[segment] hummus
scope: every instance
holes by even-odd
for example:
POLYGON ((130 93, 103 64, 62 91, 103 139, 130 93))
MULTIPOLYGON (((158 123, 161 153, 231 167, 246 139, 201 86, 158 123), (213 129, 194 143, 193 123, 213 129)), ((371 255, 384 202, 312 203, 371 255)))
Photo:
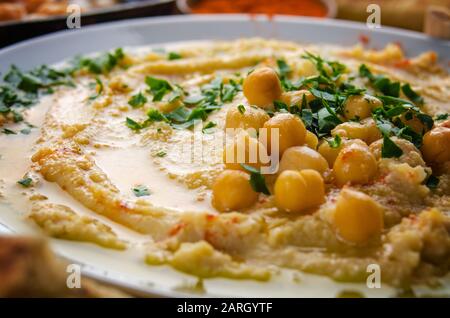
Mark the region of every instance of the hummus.
MULTIPOLYGON (((24 122, 14 123, 10 115, 0 115, 2 128, 15 132, 1 135, 2 194, 5 201, 26 213, 24 217, 55 238, 89 242, 111 249, 131 249, 141 246, 141 256, 150 265, 169 264, 179 270, 204 278, 221 276, 230 278, 268 280, 279 267, 328 276, 339 281, 366 281, 369 264, 379 264, 383 281, 394 286, 404 286, 418 282, 428 282, 450 271, 450 162, 423 160, 422 149, 395 129, 384 137, 377 130, 375 138, 355 137, 342 124, 360 125, 362 118, 345 119, 346 113, 336 114, 339 124, 327 130, 323 117, 317 132, 319 145, 307 145, 317 152, 323 142, 338 148, 345 140, 360 139, 368 145, 376 161, 376 170, 367 182, 337 183, 332 163, 321 172, 325 189, 323 200, 305 212, 297 213, 281 209, 274 195, 276 175, 250 174, 262 177, 268 192, 258 191, 256 201, 245 208, 219 212, 213 203, 213 184, 225 169, 223 158, 224 144, 235 138, 225 133, 227 113, 232 109, 252 107, 242 90, 244 79, 263 66, 275 69, 282 84, 282 94, 302 90, 311 91, 308 109, 313 109, 315 99, 325 103, 335 97, 317 94, 326 84, 317 84, 322 76, 350 95, 368 94, 386 102, 386 89, 395 88, 395 83, 410 84, 396 97, 407 101, 405 108, 413 108, 435 121, 416 134, 422 135, 445 123, 445 117, 450 109, 450 76, 438 66, 433 51, 411 59, 406 58, 400 47, 392 44, 379 51, 366 50, 361 47, 307 46, 294 43, 259 39, 244 39, 231 42, 173 44, 165 48, 125 48, 119 55, 85 58, 70 71, 71 85, 54 86, 52 94, 40 95, 37 105, 27 108, 23 114, 25 121, 35 126, 28 135, 19 134, 24 122), (340 235, 336 223, 336 205, 344 190, 356 191, 370 197, 382 213, 382 227, 367 240, 355 242, 340 235), (348 87, 345 83, 351 83, 353 94, 348 87)), ((283 98, 283 103, 262 108, 269 118, 295 109, 283 98)), ((73 60, 54 67, 58 69, 73 67, 73 60)), ((308 129, 307 120, 302 115, 302 120, 308 129)))

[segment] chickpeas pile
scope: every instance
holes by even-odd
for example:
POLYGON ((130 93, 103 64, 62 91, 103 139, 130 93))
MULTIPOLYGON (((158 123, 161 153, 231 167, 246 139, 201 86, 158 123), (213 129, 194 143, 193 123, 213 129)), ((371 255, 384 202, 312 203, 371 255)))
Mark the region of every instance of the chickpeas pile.
MULTIPOLYGON (((331 138, 321 140, 313 133, 307 130, 300 117, 283 110, 276 112, 270 117, 267 112, 274 112, 274 102, 278 100, 284 103, 288 108, 312 101, 315 97, 307 90, 283 92, 277 73, 271 67, 261 67, 250 73, 243 82, 243 92, 248 104, 235 108, 230 108, 226 117, 225 128, 254 129, 260 134, 238 133, 235 137, 233 143, 225 149, 224 158, 225 169, 216 180, 213 186, 213 205, 221 212, 247 209, 255 205, 261 197, 250 182, 253 172, 243 168, 236 155, 227 158, 225 153, 240 150, 243 155, 244 163, 258 170, 268 163, 262 163, 259 157, 251 161, 251 149, 257 149, 268 155, 278 155, 280 160, 277 172, 273 175, 266 175, 266 181, 275 205, 280 213, 299 214, 313 213, 327 201, 327 193, 331 187, 338 190, 330 221, 338 237, 347 242, 359 244, 380 236, 384 226, 384 210, 375 200, 365 193, 349 188, 353 185, 366 185, 374 181, 378 174, 378 163, 382 158, 383 137, 372 115, 373 110, 383 106, 381 99, 366 94, 348 96, 343 105, 343 112, 340 118, 347 121, 337 125, 331 132, 331 138), (271 137, 278 133, 278 142, 275 144, 271 137), (263 131, 267 138, 258 139, 263 131)), ((394 160, 414 166, 426 166, 424 159, 429 164, 439 164, 450 161, 450 121, 446 121, 434 127, 424 135, 423 144, 420 150, 410 141, 395 137, 390 139, 403 153, 394 160)), ((411 126, 414 131, 423 133, 425 128, 422 122, 415 117, 399 117, 400 121, 411 126)))
POLYGON ((40 0, 19 0, 17 1, 11 1, 5 2, 0 3, 0 21, 4 21, 21 20, 31 15, 36 16, 66 15, 67 11, 68 1, 40 0))

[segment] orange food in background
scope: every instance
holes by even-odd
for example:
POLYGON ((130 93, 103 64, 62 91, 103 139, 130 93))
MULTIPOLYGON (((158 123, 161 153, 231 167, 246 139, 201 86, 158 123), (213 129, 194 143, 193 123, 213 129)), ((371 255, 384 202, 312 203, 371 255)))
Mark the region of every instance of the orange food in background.
POLYGON ((254 14, 259 13, 272 15, 273 14, 278 14, 297 15, 319 17, 325 17, 327 13, 327 9, 321 1, 317 0, 235 0, 201 0, 192 5, 192 13, 252 13, 254 14))

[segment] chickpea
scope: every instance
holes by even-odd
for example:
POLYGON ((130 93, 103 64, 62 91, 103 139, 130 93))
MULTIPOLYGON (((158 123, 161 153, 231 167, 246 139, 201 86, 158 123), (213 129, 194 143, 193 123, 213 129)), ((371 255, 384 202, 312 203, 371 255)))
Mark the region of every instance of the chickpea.
POLYGON ((244 170, 240 163, 243 163, 259 169, 263 165, 262 160, 264 155, 268 155, 264 145, 244 131, 242 131, 237 135, 236 135, 232 143, 226 146, 225 150, 223 153, 223 161, 225 164, 226 169, 239 170, 244 170))
POLYGON ((305 90, 297 90, 299 91, 294 91, 286 92, 282 93, 280 100, 289 106, 294 106, 292 105, 300 106, 302 105, 303 99, 304 97, 307 103, 314 99, 314 96, 309 91, 305 90))
POLYGON ((335 179, 338 186, 342 186, 347 183, 365 184, 371 181, 374 177, 377 171, 377 163, 375 158, 367 146, 368 145, 363 146, 356 144, 351 144, 351 145, 344 147, 339 153, 334 163, 333 168, 335 179))
POLYGON ((262 67, 255 70, 246 77, 243 84, 243 92, 249 103, 249 104, 258 106, 262 108, 269 108, 273 105, 273 101, 279 99, 281 95, 282 91, 281 84, 277 74, 272 68, 266 67, 262 67))
POLYGON ((335 161, 340 151, 346 146, 354 143, 359 144, 363 146, 367 146, 366 145, 362 140, 358 139, 347 139, 343 138, 341 141, 341 145, 340 146, 336 148, 332 148, 326 140, 323 141, 318 148, 318 152, 326 159, 329 165, 329 167, 333 167, 335 161))
POLYGON ((345 240, 354 243, 363 243, 372 237, 380 235, 384 225, 382 207, 369 196, 361 192, 349 189, 343 189, 340 193, 338 198, 333 216, 333 222, 337 232, 340 237, 345 240))
POLYGON ((295 170, 299 171, 307 169, 311 169, 316 171, 323 175, 323 174, 328 168, 328 163, 322 155, 316 151, 306 146, 296 146, 287 149, 284 153, 281 159, 279 167, 279 171, 280 173, 286 170, 295 170))
POLYGON ((313 62, 307 59, 303 59, 298 62, 298 63, 294 65, 294 69, 296 72, 298 76, 303 77, 315 76, 319 74, 318 70, 313 62))
MULTIPOLYGON (((400 149, 402 149, 403 153, 398 159, 400 162, 409 164, 411 167, 420 166, 426 166, 424 161, 419 150, 412 143, 407 140, 393 136, 391 139, 400 149)), ((383 143, 383 139, 374 142, 369 146, 370 150, 376 159, 377 160, 381 160, 381 155, 383 143)))
POLYGON ((216 179, 212 188, 212 205, 218 210, 222 212, 245 209, 253 205, 257 201, 258 195, 252 188, 249 182, 249 175, 243 171, 231 170, 224 170, 216 179))
POLYGON ((423 144, 421 148, 422 153, 424 158, 426 162, 430 163, 434 163, 438 164, 443 163, 450 161, 450 128, 445 126, 446 125, 442 125, 432 129, 432 130, 426 133, 423 138, 423 144))
POLYGON ((306 131, 305 142, 306 145, 312 149, 317 149, 317 146, 319 141, 317 136, 313 133, 309 131, 306 131))
POLYGON ((377 108, 382 106, 382 102, 377 98, 367 94, 362 95, 355 95, 349 96, 345 102, 344 107, 344 113, 347 119, 353 119, 357 118, 360 119, 364 119, 371 116, 371 113, 373 109, 377 108))
POLYGON ((271 118, 264 110, 257 108, 246 106, 244 106, 245 111, 241 112, 237 107, 233 107, 229 109, 226 116, 225 127, 228 128, 233 128, 235 129, 240 128, 244 129, 253 128, 257 130, 260 128, 262 128, 265 122, 271 118))
POLYGON ((63 15, 67 14, 67 3, 63 2, 43 2, 35 11, 35 13, 38 14, 50 16, 51 15, 63 15))
POLYGON ((382 137, 381 133, 376 125, 375 121, 371 118, 366 118, 359 123, 357 122, 345 122, 336 126, 331 133, 333 136, 337 135, 351 139, 360 139, 369 144, 381 138, 382 137))
POLYGON ((290 147, 304 144, 306 135, 306 129, 301 119, 297 116, 293 115, 289 113, 281 113, 276 115, 266 122, 263 127, 267 129, 267 137, 265 142, 266 148, 271 153, 273 145, 271 143, 272 133, 272 129, 278 129, 279 139, 278 145, 280 155, 282 155, 286 149, 290 147))
POLYGON ((287 170, 282 172, 276 180, 274 190, 276 204, 278 208, 286 212, 298 213, 311 208, 316 207, 323 203, 325 200, 325 189, 324 182, 321 176, 317 171, 307 169, 301 171, 287 170))

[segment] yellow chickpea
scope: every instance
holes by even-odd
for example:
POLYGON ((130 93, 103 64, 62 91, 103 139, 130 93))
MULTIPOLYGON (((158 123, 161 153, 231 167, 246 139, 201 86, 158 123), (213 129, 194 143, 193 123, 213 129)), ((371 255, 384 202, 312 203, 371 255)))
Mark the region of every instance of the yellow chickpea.
POLYGON ((328 170, 328 163, 322 155, 316 151, 306 146, 296 146, 287 149, 284 153, 281 159, 279 167, 279 173, 288 170, 295 170, 299 171, 307 169, 311 169, 316 171, 323 175, 324 172, 328 170))
POLYGON ((438 164, 443 163, 450 161, 450 128, 445 125, 441 125, 434 128, 425 134, 423 138, 423 144, 421 148, 422 153, 424 158, 426 162, 430 163, 434 163, 438 164))
POLYGON ((239 210, 247 208, 251 206, 257 201, 258 195, 252 188, 249 182, 249 175, 245 172, 234 170, 224 170, 216 179, 212 188, 212 203, 215 208, 220 211, 223 212, 239 210))
POLYGON ((233 107, 229 109, 226 116, 225 127, 228 128, 233 128, 235 129, 240 128, 244 129, 253 128, 257 130, 260 128, 262 128, 265 122, 271 118, 265 111, 261 109, 248 106, 243 106, 243 108, 233 107))
POLYGON ((278 129, 279 139, 278 145, 280 155, 282 155, 286 149, 290 147, 304 144, 306 135, 306 129, 301 119, 297 116, 293 115, 289 113, 281 113, 276 115, 266 122, 265 123, 263 128, 267 128, 267 137, 265 141, 266 148, 270 153, 274 147, 271 142, 272 134, 275 134, 276 129, 278 129))
POLYGON ((305 98, 306 102, 309 102, 314 99, 314 96, 309 91, 305 90, 299 90, 297 91, 284 92, 279 99, 287 105, 290 106, 296 105, 297 106, 301 106, 303 101, 303 98, 305 98))
POLYGON ((370 151, 367 145, 363 146, 356 144, 352 144, 344 147, 339 153, 334 163, 333 168, 335 179, 338 186, 342 186, 347 183, 365 184, 371 181, 374 177, 377 171, 377 163, 375 157, 370 151))
POLYGON ((289 170, 283 171, 276 180, 274 189, 275 201, 278 208, 286 212, 299 213, 318 206, 325 201, 325 189, 324 182, 320 174, 316 170, 305 170, 299 171, 289 170))
POLYGON ((367 118, 359 122, 345 122, 336 126, 331 133, 333 136, 337 135, 351 139, 360 139, 369 144, 381 138, 382 137, 381 133, 376 125, 375 121, 371 118, 367 118))
POLYGON ((300 59, 294 66, 294 72, 300 77, 306 77, 318 75, 319 73, 314 63, 311 61, 307 59, 300 59))
POLYGON ((226 169, 239 170, 244 170, 240 163, 243 163, 259 169, 263 164, 263 162, 266 163, 263 156, 267 155, 267 151, 264 145, 244 131, 242 131, 236 135, 232 143, 228 144, 225 148, 223 155, 223 161, 225 165, 226 169))
POLYGON ((343 138, 339 147, 335 148, 332 148, 326 140, 323 141, 318 148, 318 152, 326 159, 329 165, 329 167, 333 167, 335 161, 340 151, 346 146, 354 143, 359 144, 363 146, 367 146, 366 145, 362 140, 358 139, 347 139, 343 138))
POLYGON ((269 108, 273 105, 273 101, 279 99, 282 93, 281 83, 276 72, 272 68, 266 67, 262 67, 255 70, 248 75, 245 79, 243 85, 243 92, 249 103, 249 104, 258 106, 262 108, 269 108))
POLYGON ((309 131, 306 132, 305 140, 305 144, 312 149, 317 149, 317 146, 319 142, 318 137, 313 133, 309 131))
POLYGON ((354 243, 363 243, 375 236, 380 235, 384 227, 383 214, 383 208, 369 196, 361 192, 349 189, 343 189, 339 195, 333 216, 333 224, 339 236, 345 240, 354 243))
POLYGON ((353 95, 348 97, 344 105, 344 113, 347 119, 353 119, 355 118, 360 119, 364 119, 371 116, 372 110, 382 106, 382 102, 377 98, 370 95, 365 94, 363 95, 353 95))
MULTIPOLYGON (((411 167, 420 166, 425 166, 425 162, 422 158, 420 151, 410 142, 407 140, 393 136, 391 139, 404 153, 398 158, 397 158, 400 162, 409 164, 411 167)), ((382 154, 383 138, 379 140, 374 142, 369 146, 370 150, 377 160, 381 160, 382 154)))

